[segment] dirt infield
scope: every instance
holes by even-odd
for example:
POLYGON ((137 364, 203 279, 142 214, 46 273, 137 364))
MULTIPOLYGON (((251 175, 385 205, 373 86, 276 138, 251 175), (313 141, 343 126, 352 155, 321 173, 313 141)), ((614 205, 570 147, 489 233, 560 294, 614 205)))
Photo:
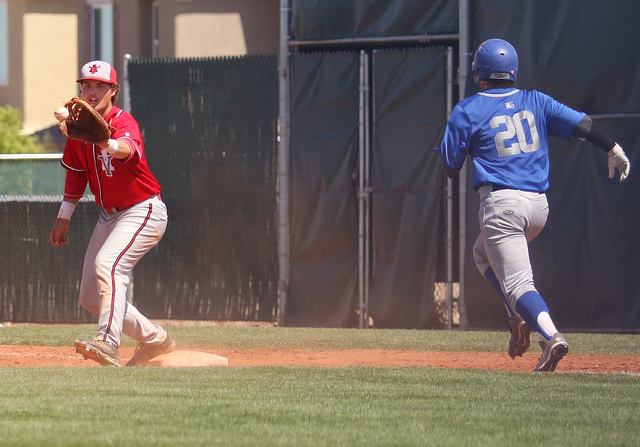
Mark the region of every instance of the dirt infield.
MULTIPOLYGON (((273 351, 263 350, 229 351, 203 351, 228 358, 228 366, 309 366, 326 367, 349 366, 427 366, 449 368, 460 368, 517 371, 531 371, 537 362, 539 353, 527 353, 521 358, 513 360, 505 354, 466 352, 426 352, 383 350, 298 351, 273 351)), ((99 367, 97 363, 85 360, 70 347, 14 346, 0 345, 0 367, 35 367, 54 366, 77 367, 99 367)), ((574 355, 570 354, 558 364, 557 372, 629 373, 640 374, 640 356, 574 355)), ((133 355, 133 348, 121 348, 123 363, 133 355)))

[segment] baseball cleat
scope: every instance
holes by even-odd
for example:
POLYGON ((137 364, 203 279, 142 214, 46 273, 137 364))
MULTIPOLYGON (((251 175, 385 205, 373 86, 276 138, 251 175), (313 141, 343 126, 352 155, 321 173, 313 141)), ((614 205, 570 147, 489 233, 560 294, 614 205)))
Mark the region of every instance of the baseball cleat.
POLYGON ((144 366, 150 360, 161 355, 169 353, 174 351, 176 347, 176 343, 168 333, 166 338, 161 344, 154 344, 138 343, 135 350, 133 357, 127 362, 125 366, 144 366))
POLYGON ((105 366, 113 366, 120 367, 120 355, 117 348, 105 342, 94 339, 91 341, 83 339, 80 339, 75 341, 74 345, 77 353, 81 354, 86 359, 93 360, 105 366))
POLYGON ((509 319, 511 335, 508 348, 508 354, 513 360, 517 356, 521 357, 527 351, 530 345, 532 329, 524 322, 518 312, 511 317, 509 319))
POLYGON ((545 343, 540 342, 543 352, 536 367, 532 371, 545 371, 552 372, 556 370, 557 363, 567 355, 569 346, 565 339, 560 333, 556 333, 552 338, 545 343))

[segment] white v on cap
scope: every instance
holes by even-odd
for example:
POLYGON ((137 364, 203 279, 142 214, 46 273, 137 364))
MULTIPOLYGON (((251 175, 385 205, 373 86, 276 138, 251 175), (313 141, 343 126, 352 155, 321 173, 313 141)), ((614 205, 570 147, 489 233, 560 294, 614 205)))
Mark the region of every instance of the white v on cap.
POLYGON ((80 78, 76 81, 79 82, 92 79, 113 84, 117 83, 117 75, 115 70, 109 63, 97 60, 99 61, 92 61, 85 64, 82 68, 80 78))

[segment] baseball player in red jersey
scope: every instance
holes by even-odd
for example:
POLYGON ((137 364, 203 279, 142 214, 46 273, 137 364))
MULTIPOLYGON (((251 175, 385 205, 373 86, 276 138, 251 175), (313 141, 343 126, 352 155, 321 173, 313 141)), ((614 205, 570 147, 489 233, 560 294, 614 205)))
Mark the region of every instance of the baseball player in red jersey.
POLYGON ((136 352, 125 366, 145 365, 150 359, 175 350, 175 342, 162 327, 152 323, 126 300, 130 272, 139 260, 161 240, 167 226, 167 210, 160 197, 161 187, 148 167, 139 125, 131 115, 115 106, 119 90, 116 73, 111 65, 103 61, 93 61, 84 65, 79 80, 82 98, 104 117, 113 129, 111 138, 99 144, 88 144, 72 139, 67 140, 61 163, 66 170, 64 197, 58 216, 50 234, 50 241, 55 246, 64 245, 72 214, 88 183, 98 205, 102 210, 86 251, 79 299, 82 306, 98 318, 97 334, 93 340, 75 340, 76 350, 86 358, 94 360, 103 365, 121 366, 119 350, 122 332, 137 341, 136 352))

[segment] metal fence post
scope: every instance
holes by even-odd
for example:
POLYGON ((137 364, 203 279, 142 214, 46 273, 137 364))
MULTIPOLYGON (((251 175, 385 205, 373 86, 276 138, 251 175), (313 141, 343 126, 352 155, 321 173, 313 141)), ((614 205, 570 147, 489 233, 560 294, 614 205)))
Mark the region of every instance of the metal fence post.
POLYGON ((127 113, 131 113, 131 101, 130 88, 129 77, 128 73, 129 63, 132 58, 132 56, 128 53, 123 56, 123 72, 124 70, 123 76, 123 108, 127 113))
POLYGON ((278 134, 279 146, 278 204, 279 227, 278 242, 279 268, 278 296, 279 300, 278 307, 278 322, 280 326, 284 326, 286 321, 286 303, 289 278, 289 256, 290 250, 289 241, 289 133, 289 30, 290 0, 281 0, 280 46, 279 65, 279 130, 278 134))
POLYGON ((369 79, 369 58, 367 52, 361 49, 360 56, 359 116, 359 168, 358 191, 359 259, 359 328, 369 328, 369 315, 368 306, 369 302, 370 254, 370 221, 369 217, 370 209, 370 199, 371 191, 369 173, 369 160, 370 156, 369 145, 369 94, 370 90, 369 79))

